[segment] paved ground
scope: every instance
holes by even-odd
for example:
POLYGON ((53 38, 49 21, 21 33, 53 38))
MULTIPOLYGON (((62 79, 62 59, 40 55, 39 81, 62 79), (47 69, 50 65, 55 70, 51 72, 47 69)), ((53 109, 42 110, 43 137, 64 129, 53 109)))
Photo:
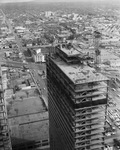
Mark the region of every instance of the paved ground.
POLYGON ((47 93, 47 89, 45 81, 42 77, 42 76, 39 75, 38 72, 40 70, 44 71, 43 70, 45 71, 46 65, 45 64, 41 64, 37 65, 32 63, 28 65, 30 66, 29 67, 33 77, 36 83, 39 90, 40 90, 41 96, 42 97, 44 98, 45 103, 47 106, 48 109, 48 104, 47 93))

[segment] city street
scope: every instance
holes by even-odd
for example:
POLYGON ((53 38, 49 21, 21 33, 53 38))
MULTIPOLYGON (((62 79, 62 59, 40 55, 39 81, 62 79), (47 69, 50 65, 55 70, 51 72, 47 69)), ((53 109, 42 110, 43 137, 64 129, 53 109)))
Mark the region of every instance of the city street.
POLYGON ((43 79, 41 78, 43 77, 38 74, 38 70, 44 70, 45 72, 45 64, 42 64, 38 65, 37 63, 37 65, 33 63, 29 63, 31 64, 28 64, 28 68, 29 67, 31 72, 33 75, 34 79, 35 79, 38 86, 41 91, 41 94, 44 95, 44 96, 47 100, 47 88, 43 79))
MULTIPOLYGON (((40 75, 38 74, 38 70, 42 70, 43 71, 44 69, 44 72, 46 68, 45 64, 42 64, 38 65, 40 64, 30 63, 26 63, 11 61, 2 61, 4 62, 8 65, 18 66, 20 67, 24 65, 26 65, 28 67, 31 74, 34 79, 35 82, 37 87, 40 92, 40 96, 45 98, 43 99, 45 102, 45 103, 47 106, 48 107, 47 92, 47 88, 44 81, 40 75)), ((10 22, 6 17, 2 10, 1 10, 4 16, 4 18, 6 22, 7 23, 10 30, 11 30, 15 37, 18 47, 19 52, 22 52, 24 54, 23 51, 24 53, 24 47, 23 49, 21 41, 17 35, 14 31, 13 27, 11 26, 10 22)), ((22 60, 25 60, 25 56, 23 55, 22 60)))

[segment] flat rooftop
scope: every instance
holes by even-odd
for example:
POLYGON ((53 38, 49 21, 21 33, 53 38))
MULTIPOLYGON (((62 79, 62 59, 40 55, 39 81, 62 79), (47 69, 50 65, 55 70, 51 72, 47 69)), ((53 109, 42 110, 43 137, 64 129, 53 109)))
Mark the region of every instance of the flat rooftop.
MULTIPOLYGON (((20 69, 10 69, 9 67, 8 73, 6 70, 2 72, 3 78, 4 76, 5 84, 4 82, 5 88, 4 97, 6 101, 7 105, 8 115, 8 117, 17 117, 23 115, 36 113, 45 111, 46 107, 45 107, 42 99, 40 96, 39 92, 33 79, 30 73, 24 70, 20 69)), ((3 67, 2 69, 4 69, 3 67)))
POLYGON ((68 57, 76 56, 80 55, 80 52, 73 47, 69 49, 66 47, 62 47, 62 45, 61 45, 59 50, 66 54, 68 57))
POLYGON ((10 129, 11 141, 13 146, 26 145, 33 142, 33 144, 37 143, 41 143, 42 141, 47 140, 48 142, 49 136, 49 120, 48 111, 46 111, 46 107, 44 103, 42 98, 40 96, 39 92, 33 79, 29 71, 24 70, 19 68, 20 69, 16 68, 13 69, 9 67, 10 68, 1 68, 3 69, 2 74, 4 78, 5 84, 4 82, 5 88, 4 97, 6 104, 7 108, 8 120, 10 129))
POLYGON ((77 42, 73 43, 72 43, 70 48, 69 48, 66 46, 70 44, 68 43, 69 44, 64 43, 66 44, 61 44, 59 50, 60 51, 67 55, 67 57, 77 57, 75 56, 83 57, 87 55, 89 53, 87 52, 91 52, 89 50, 84 48, 84 50, 79 46, 78 42, 76 43, 77 42))
POLYGON ((92 68, 86 65, 77 64, 73 65, 71 65, 73 64, 69 65, 62 60, 62 59, 58 57, 59 58, 57 58, 53 60, 55 63, 64 73, 74 84, 82 84, 91 82, 102 81, 107 80, 109 79, 100 73, 97 73, 94 68, 92 68))
POLYGON ((8 110, 8 117, 16 117, 25 115, 38 113, 44 111, 45 111, 45 107, 43 105, 42 101, 39 96, 36 96, 32 97, 21 99, 16 100, 12 101, 14 100, 9 101, 8 110))

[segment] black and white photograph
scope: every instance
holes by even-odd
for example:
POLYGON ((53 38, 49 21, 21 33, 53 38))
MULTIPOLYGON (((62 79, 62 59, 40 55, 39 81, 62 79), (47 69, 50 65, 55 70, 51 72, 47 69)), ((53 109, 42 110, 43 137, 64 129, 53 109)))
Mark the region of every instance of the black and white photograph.
POLYGON ((0 0, 0 150, 120 150, 120 0, 0 0))

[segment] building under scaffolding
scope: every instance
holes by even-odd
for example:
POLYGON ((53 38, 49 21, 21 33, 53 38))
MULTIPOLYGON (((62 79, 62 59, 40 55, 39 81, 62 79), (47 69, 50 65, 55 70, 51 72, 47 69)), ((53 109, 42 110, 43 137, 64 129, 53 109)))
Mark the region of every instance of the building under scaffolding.
POLYGON ((2 72, 0 69, 0 150, 12 150, 10 135, 9 130, 8 121, 7 112, 6 105, 3 94, 2 81, 2 72))
POLYGON ((73 47, 63 45, 59 45, 57 48, 56 53, 51 56, 48 56, 47 61, 47 76, 49 107, 49 117, 50 139, 50 149, 53 150, 102 150, 104 147, 105 132, 104 128, 106 123, 107 103, 108 93, 108 79, 101 74, 97 73, 95 69, 88 66, 83 60, 80 53, 73 47))

